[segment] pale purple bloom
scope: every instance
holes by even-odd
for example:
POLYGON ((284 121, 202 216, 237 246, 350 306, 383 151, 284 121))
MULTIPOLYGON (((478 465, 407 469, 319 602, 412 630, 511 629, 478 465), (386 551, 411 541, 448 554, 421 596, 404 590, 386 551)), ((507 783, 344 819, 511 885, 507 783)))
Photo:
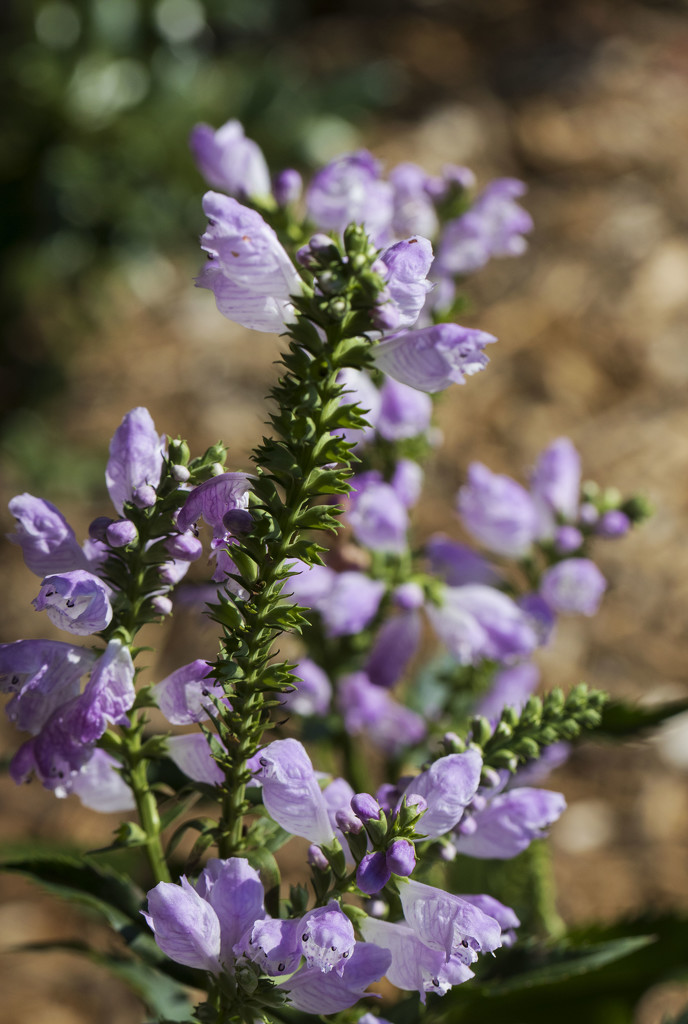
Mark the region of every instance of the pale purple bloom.
POLYGON ((354 813, 351 806, 351 802, 354 795, 352 787, 344 778, 339 777, 332 780, 322 791, 330 823, 337 838, 343 847, 347 862, 353 864, 353 860, 343 831, 338 819, 343 814, 347 814, 347 820, 350 827, 352 822, 349 816, 354 813))
POLYGON ((226 968, 231 970, 234 948, 253 924, 266 916, 263 903, 264 891, 258 872, 245 858, 234 857, 227 859, 212 858, 208 861, 196 884, 197 893, 213 908, 219 919, 221 927, 221 958, 226 968))
POLYGON ((412 611, 423 607, 425 601, 425 597, 423 589, 418 583, 411 581, 401 584, 395 588, 392 596, 395 605, 403 611, 412 611))
POLYGON ((537 637, 526 616, 509 597, 496 589, 478 584, 459 587, 445 587, 443 591, 443 603, 439 607, 429 603, 426 610, 435 631, 454 657, 462 664, 475 664, 484 659, 503 661, 530 654, 537 645, 537 637))
POLYGON ((392 873, 404 877, 409 876, 415 868, 416 862, 416 854, 414 844, 405 839, 396 839, 388 848, 385 855, 387 864, 392 873))
POLYGON ((243 127, 238 120, 230 120, 217 130, 204 123, 197 124, 191 132, 190 147, 201 174, 212 187, 240 197, 262 197, 270 194, 270 175, 265 158, 259 146, 253 140, 246 138, 243 127))
POLYGON ((314 606, 321 615, 327 635, 331 637, 355 634, 366 628, 376 614, 386 586, 383 581, 372 579, 364 573, 352 570, 334 574, 331 588, 327 594, 318 599, 314 606))
POLYGON ((533 840, 543 837, 551 825, 560 817, 567 805, 563 795, 555 792, 527 787, 521 787, 495 795, 483 810, 473 812, 470 816, 475 827, 468 834, 459 826, 453 840, 458 852, 480 859, 510 859, 525 850, 533 840))
POLYGON ((189 562, 194 561, 202 555, 202 543, 192 530, 187 530, 180 533, 175 533, 169 536, 165 543, 165 548, 170 555, 177 561, 185 561, 189 562))
POLYGON ((152 694, 158 706, 169 722, 175 725, 186 725, 208 720, 208 711, 215 710, 210 694, 223 698, 222 686, 215 686, 216 681, 209 676, 210 666, 207 661, 198 659, 176 670, 152 688, 152 694))
POLYGON ((431 238, 436 234, 439 224, 433 203, 428 191, 428 185, 431 180, 425 171, 419 166, 410 162, 404 162, 395 166, 389 173, 389 180, 393 188, 394 212, 392 226, 396 235, 401 237, 416 234, 431 238))
POLYGON ((381 437, 389 441, 400 441, 426 433, 431 424, 433 405, 432 400, 427 393, 387 376, 379 393, 381 403, 376 428, 381 437))
POLYGON ((259 964, 263 972, 273 977, 290 974, 296 970, 302 957, 301 934, 301 921, 289 919, 264 919, 256 922, 251 931, 246 933, 245 940, 235 945, 234 950, 237 954, 242 953, 250 959, 259 964))
POLYGON ((133 543, 138 539, 138 531, 134 524, 130 521, 126 519, 122 519, 110 523, 106 530, 106 538, 109 545, 115 548, 124 547, 133 543))
POLYGON ((515 930, 519 927, 521 922, 513 910, 488 894, 461 894, 460 898, 479 908, 484 913, 498 922, 502 931, 502 946, 512 946, 516 940, 515 930))
POLYGON ((386 1019, 384 1019, 370 1013, 366 1013, 359 1019, 358 1024, 392 1024, 386 1019))
POLYGON ((568 521, 574 521, 577 515, 580 496, 581 466, 580 456, 572 442, 567 438, 561 437, 550 444, 539 456, 531 477, 531 492, 553 511, 568 521))
POLYGON ((420 941, 431 949, 443 952, 446 958, 456 956, 466 964, 476 962, 479 952, 493 951, 501 945, 501 930, 497 921, 466 901, 443 890, 412 880, 407 880, 399 885, 399 893, 406 922, 420 941))
POLYGON ((494 586, 499 583, 500 577, 496 570, 487 559, 466 545, 454 541, 442 534, 435 534, 426 542, 425 553, 429 560, 432 572, 440 577, 450 586, 457 587, 474 583, 494 586))
POLYGON ((334 816, 336 825, 343 835, 348 834, 353 834, 358 835, 363 829, 363 822, 356 816, 351 808, 344 807, 336 810, 334 816))
POLYGON ((371 682, 377 685, 388 689, 394 686, 401 678, 420 645, 422 626, 420 615, 414 611, 409 611, 390 618, 385 621, 378 632, 372 649, 365 666, 365 670, 371 682))
POLYGON ((378 368, 404 384, 422 391, 432 393, 445 389, 452 383, 464 384, 465 378, 483 369, 489 361, 483 350, 486 345, 497 341, 494 336, 476 329, 466 328, 454 323, 443 323, 417 330, 405 331, 380 342, 373 350, 374 361, 378 368))
POLYGON ((270 816, 286 830, 319 845, 333 842, 334 833, 329 820, 326 803, 317 781, 311 761, 302 744, 293 738, 272 742, 251 759, 249 766, 256 776, 262 783, 263 803, 270 816))
POLYGON ((526 490, 510 477, 494 473, 481 463, 472 463, 468 470, 468 482, 458 492, 457 507, 464 526, 475 539, 494 552, 507 557, 519 558, 527 555, 538 532, 538 516, 533 500, 526 490))
POLYGON ((357 942, 351 955, 345 962, 340 975, 336 970, 325 974, 316 967, 301 969, 280 987, 289 993, 291 1005, 298 1010, 316 1015, 328 1015, 350 1007, 357 1003, 369 985, 383 976, 391 961, 390 953, 369 942, 357 942))
POLYGON ((79 694, 81 677, 92 668, 96 660, 95 652, 60 641, 40 640, 23 640, 0 645, 0 691, 15 694, 5 707, 8 717, 18 729, 35 735, 40 731, 55 710, 79 694))
POLYGON ((221 928, 218 915, 208 902, 200 896, 183 875, 179 884, 161 882, 148 893, 148 912, 143 915, 154 933, 156 943, 165 954, 178 963, 219 974, 222 969, 220 962, 221 928))
POLYGON ((213 758, 210 746, 204 734, 200 732, 167 737, 168 756, 184 774, 194 781, 214 786, 222 784, 225 779, 224 773, 213 758))
POLYGON ((481 193, 469 211, 445 225, 440 242, 437 260, 438 270, 443 274, 454 276, 466 274, 479 269, 493 257, 519 256, 528 248, 524 235, 533 229, 532 217, 514 201, 525 192, 525 184, 515 179, 504 178, 495 180, 481 193))
POLYGON ((296 678, 296 690, 282 694, 281 698, 283 705, 291 711, 302 716, 319 715, 325 715, 328 711, 332 695, 332 685, 326 673, 311 659, 303 658, 294 666, 293 674, 296 678))
POLYGON ((150 413, 143 407, 136 407, 127 413, 111 439, 109 451, 109 458, 106 469, 106 485, 111 499, 120 516, 125 502, 131 502, 140 507, 147 507, 155 503, 155 491, 160 481, 163 461, 164 438, 158 435, 150 413))
POLYGON ((344 429, 338 428, 334 433, 338 436, 343 436, 346 441, 353 444, 365 442, 372 436, 379 417, 381 398, 381 394, 366 372, 345 366, 339 373, 337 377, 337 383, 344 389, 339 401, 343 405, 358 405, 363 412, 368 426, 355 429, 344 429))
POLYGON ((559 554, 567 555, 579 550, 583 546, 584 539, 583 535, 577 527, 570 525, 564 525, 557 528, 554 533, 553 543, 556 550, 559 554))
POLYGON ((326 907, 321 907, 308 912, 301 920, 301 936, 302 950, 308 968, 316 967, 323 973, 334 971, 340 976, 355 947, 354 929, 349 919, 335 900, 330 900, 326 907))
POLYGON ((290 296, 301 293, 301 280, 289 257, 272 229, 257 212, 243 206, 234 199, 210 191, 204 196, 203 207, 208 219, 208 228, 201 240, 201 246, 210 257, 197 279, 197 285, 213 291, 219 311, 229 319, 249 328, 270 333, 282 333, 285 323, 295 318, 290 296))
POLYGON ((184 533, 201 518, 213 529, 215 539, 224 539, 227 532, 222 518, 230 510, 239 508, 244 509, 248 508, 249 493, 251 486, 251 478, 247 474, 239 472, 227 472, 210 478, 192 490, 178 514, 177 525, 180 532, 184 533))
POLYGON ((118 640, 109 640, 105 650, 96 663, 80 699, 91 715, 96 711, 109 723, 120 725, 128 725, 127 713, 134 704, 136 693, 134 685, 134 666, 129 649, 118 640))
POLYGON ((51 622, 58 627, 68 632, 82 636, 100 632, 110 623, 113 613, 109 598, 110 588, 96 576, 85 570, 75 570, 68 572, 47 576, 42 582, 39 593, 32 603, 37 611, 45 610, 51 622))
POLYGON ((303 180, 301 175, 296 169, 290 168, 286 168, 276 174, 273 183, 273 194, 278 205, 284 207, 299 201, 303 191, 303 180))
POLYGON ((592 502, 586 501, 587 502, 582 502, 579 511, 579 523, 586 526, 595 526, 599 520, 600 516, 600 513, 598 509, 592 502))
POLYGON ((557 613, 575 613, 591 616, 596 614, 607 585, 604 577, 593 561, 583 558, 570 558, 562 561, 546 570, 542 577, 540 588, 540 593, 549 606, 557 613))
POLYGON ((464 753, 447 755, 438 759, 424 772, 410 780, 404 792, 405 797, 420 796, 427 802, 427 809, 415 828, 419 837, 436 838, 452 830, 476 794, 480 781, 482 758, 477 750, 469 750, 464 753))
POLYGON ((571 752, 571 744, 564 741, 559 741, 541 749, 539 759, 530 761, 518 769, 509 779, 506 786, 507 789, 519 788, 524 785, 534 785, 543 782, 551 772, 566 762, 571 752))
POLYGON ((410 459, 400 459, 397 463, 390 482, 399 499, 405 507, 410 508, 416 504, 421 494, 424 473, 422 469, 418 463, 410 459))
POLYGON ((71 792, 78 796, 83 806, 100 813, 111 813, 135 810, 136 805, 133 793, 118 770, 120 764, 112 756, 102 749, 96 748, 89 759, 73 777, 71 783, 71 792))
POLYGON ((528 699, 537 687, 540 679, 540 672, 536 665, 530 662, 526 662, 502 669, 496 673, 489 691, 478 702, 475 709, 475 713, 492 720, 498 720, 503 709, 508 706, 520 711, 525 705, 528 699))
POLYGON ((334 587, 337 574, 329 567, 322 565, 309 565, 299 560, 295 560, 292 564, 293 575, 289 577, 285 585, 285 592, 296 603, 308 608, 317 608, 319 602, 325 600, 334 587))
POLYGON ((407 509, 392 485, 376 479, 371 479, 371 474, 364 474, 351 480, 353 490, 349 497, 349 507, 346 517, 358 542, 371 550, 401 553, 407 548, 407 535, 409 524, 407 509))
POLYGON ((366 150, 360 150, 354 153, 340 156, 315 174, 306 192, 308 217, 321 229, 342 232, 349 223, 362 223, 374 242, 378 242, 388 234, 393 214, 393 201, 392 186, 381 178, 379 162, 366 150))
POLYGON ((344 719, 345 727, 350 734, 357 735, 363 732, 385 753, 394 755, 419 742, 425 737, 428 728, 420 715, 394 700, 386 690, 371 683, 365 672, 357 672, 341 678, 338 689, 337 702, 344 719))
POLYGON ((631 520, 621 509, 612 509, 603 513, 595 527, 595 533, 607 539, 622 537, 628 533, 631 527, 631 520))
POLYGON ((531 592, 517 598, 517 605, 525 613, 527 620, 536 634, 538 646, 545 646, 551 640, 556 624, 556 616, 550 606, 538 592, 531 592))
POLYGON ((370 895, 380 892, 392 876, 392 868, 388 865, 385 853, 378 851, 365 854, 357 867, 356 876, 356 884, 363 893, 370 895))
POLYGON ((73 531, 57 508, 49 502, 26 493, 13 497, 8 508, 16 520, 16 532, 7 536, 9 540, 21 546, 25 563, 31 571, 40 576, 58 572, 89 568, 89 560, 77 541, 73 531))
POLYGON ((392 960, 386 972, 387 979, 398 988, 410 991, 418 991, 423 1005, 429 992, 442 996, 455 984, 459 984, 473 977, 473 971, 456 956, 446 957, 444 953, 430 948, 420 940, 411 928, 402 923, 392 923, 368 917, 361 922, 361 931, 367 942, 373 942, 391 953, 392 960))
POLYGON ((388 301, 397 314, 394 327, 405 328, 412 327, 416 322, 425 302, 426 295, 432 288, 432 283, 426 279, 433 260, 432 246, 428 239, 420 236, 395 243, 381 253, 380 260, 387 269, 385 277, 385 288, 379 300, 383 305, 388 301))

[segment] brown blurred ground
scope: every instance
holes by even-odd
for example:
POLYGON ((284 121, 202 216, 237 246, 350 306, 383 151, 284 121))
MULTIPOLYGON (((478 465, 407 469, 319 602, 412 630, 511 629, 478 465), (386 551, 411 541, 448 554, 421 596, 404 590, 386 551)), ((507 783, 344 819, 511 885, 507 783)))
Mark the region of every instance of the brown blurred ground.
MULTIPOLYGON (((542 662, 546 685, 588 683, 633 698, 686 696, 686 522, 688 439, 686 314, 688 306, 688 21, 680 9, 583 4, 569 37, 539 38, 531 22, 537 5, 512 4, 490 47, 480 19, 448 23, 424 14, 400 16, 376 42, 395 54, 415 81, 421 118, 378 125, 365 142, 389 163, 412 158, 435 172, 444 162, 467 163, 482 181, 512 173, 529 181, 528 205, 537 225, 527 257, 493 264, 470 285, 475 307, 467 321, 499 336, 488 372, 446 393, 440 414, 445 440, 430 471, 421 528, 458 531, 451 501, 470 460, 481 459, 497 470, 524 474, 546 442, 568 434, 582 451, 587 477, 649 495, 658 511, 650 524, 625 541, 598 545, 599 560, 611 586, 597 619, 565 622, 542 662)), ((109 282, 91 310, 102 327, 73 355, 68 399, 47 412, 50 429, 78 444, 91 437, 102 447, 127 408, 147 404, 160 430, 187 435, 196 451, 221 436, 230 446, 230 464, 240 469, 263 421, 261 402, 271 380, 275 340, 243 331, 222 320, 208 294, 194 291, 188 267, 159 264, 109 282)), ((688 908, 688 760, 687 727, 673 745, 656 740, 618 747, 595 744, 580 749, 552 781, 566 793, 571 810, 554 834, 561 913, 571 922, 651 908, 688 908)), ((143 1018, 134 999, 96 970, 64 956, 4 957, 0 966, 0 1023, 134 1024, 143 1018)), ((83 848, 106 844, 113 821, 84 812, 74 800, 59 802, 36 786, 18 789, 5 779, 0 787, 4 842, 51 838, 83 848)), ((14 878, 0 878, 2 941, 6 946, 84 934, 83 920, 14 878)), ((7 598, 1 639, 45 635, 45 622, 28 609, 37 587, 15 548, 3 549, 7 598)), ((160 672, 213 650, 212 632, 179 618, 161 656, 160 672)), ((354 44, 356 25, 336 23, 312 29, 314 59, 354 44)), ((100 508, 61 505, 81 537, 100 508)), ((24 483, 14 477, 2 485, 2 506, 24 483)), ((2 722, 5 748, 13 750, 18 737, 2 722)), ((651 1000, 642 1013, 643 1024, 660 1019, 651 1000)))

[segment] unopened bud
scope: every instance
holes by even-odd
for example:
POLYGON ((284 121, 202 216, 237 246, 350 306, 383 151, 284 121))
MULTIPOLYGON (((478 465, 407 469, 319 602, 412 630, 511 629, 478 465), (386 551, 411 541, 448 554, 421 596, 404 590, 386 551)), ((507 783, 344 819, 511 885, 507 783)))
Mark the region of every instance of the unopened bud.
POLYGON ((136 526, 129 520, 123 519, 110 523, 106 530, 106 537, 108 544, 112 547, 117 548, 124 547, 135 542, 138 537, 138 532, 136 526))

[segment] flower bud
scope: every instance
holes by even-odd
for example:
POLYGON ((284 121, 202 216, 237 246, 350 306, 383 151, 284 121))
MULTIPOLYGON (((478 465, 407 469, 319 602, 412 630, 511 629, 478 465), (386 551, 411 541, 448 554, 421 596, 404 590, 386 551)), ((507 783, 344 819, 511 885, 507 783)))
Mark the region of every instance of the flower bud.
POLYGON ((386 852, 386 860, 387 866, 393 874, 399 875, 405 877, 409 876, 412 872, 416 863, 415 847, 412 843, 404 839, 398 839, 393 842, 386 852))
POLYGON ((307 859, 310 866, 322 871, 329 869, 329 863, 319 846, 312 844, 308 847, 307 859))
POLYGON ((631 521, 627 514, 619 509, 613 509, 604 513, 595 527, 595 533, 605 538, 610 539, 624 536, 630 529, 631 525, 631 521))
POLYGON ((379 892, 389 880, 392 872, 387 863, 385 854, 381 852, 374 852, 365 855, 359 864, 356 874, 356 881, 360 890, 369 895, 379 892))
POLYGON ((335 822, 342 832, 346 834, 350 833, 355 835, 359 834, 363 829, 363 822, 349 809, 344 808, 336 811, 335 816, 335 822))
POLYGON ((279 206, 283 207, 298 201, 301 196, 303 188, 303 180, 301 174, 296 170, 291 168, 287 168, 278 173, 275 177, 273 183, 273 194, 279 206))
POLYGON ((165 541, 165 548, 172 558, 185 561, 195 561, 202 553, 202 543, 190 530, 183 533, 173 534, 165 541))
POLYGON ((132 502, 139 508, 148 508, 155 504, 157 495, 154 487, 148 484, 142 484, 135 488, 132 495, 132 502))
POLYGON ((151 602, 152 607, 156 615, 165 616, 171 614, 173 607, 171 599, 164 595, 156 595, 151 602))
POLYGON ((135 542, 138 536, 138 532, 136 526, 129 520, 124 519, 110 523, 106 530, 106 537, 108 544, 112 547, 117 548, 124 547, 135 542))
POLYGON ((351 808, 354 813, 363 823, 372 820, 379 820, 383 812, 378 802, 369 793, 357 793, 351 800, 351 808))
POLYGON ((178 464, 172 464, 171 469, 171 475, 176 482, 183 483, 187 482, 191 475, 189 470, 186 466, 178 464))
POLYGON ((248 510, 239 508, 234 508, 225 513, 222 520, 223 524, 230 533, 235 536, 241 536, 246 535, 251 532, 254 524, 254 520, 252 515, 248 510))
POLYGON ((579 550, 583 543, 583 535, 575 526, 565 525, 558 528, 555 533, 554 540, 554 546, 559 554, 568 554, 579 550))
POLYGON ((95 541, 105 542, 107 528, 114 522, 111 517, 103 516, 99 516, 92 521, 88 529, 89 537, 95 541))

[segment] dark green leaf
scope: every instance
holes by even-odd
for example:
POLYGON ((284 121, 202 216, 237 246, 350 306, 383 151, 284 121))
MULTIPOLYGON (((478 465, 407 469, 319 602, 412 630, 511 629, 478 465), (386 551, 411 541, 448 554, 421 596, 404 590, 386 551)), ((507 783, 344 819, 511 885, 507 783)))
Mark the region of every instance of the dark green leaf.
POLYGON ((597 728, 598 735, 614 737, 623 737, 635 734, 654 727, 671 718, 688 710, 688 698, 650 707, 619 700, 611 700, 602 711, 602 722, 597 728))

